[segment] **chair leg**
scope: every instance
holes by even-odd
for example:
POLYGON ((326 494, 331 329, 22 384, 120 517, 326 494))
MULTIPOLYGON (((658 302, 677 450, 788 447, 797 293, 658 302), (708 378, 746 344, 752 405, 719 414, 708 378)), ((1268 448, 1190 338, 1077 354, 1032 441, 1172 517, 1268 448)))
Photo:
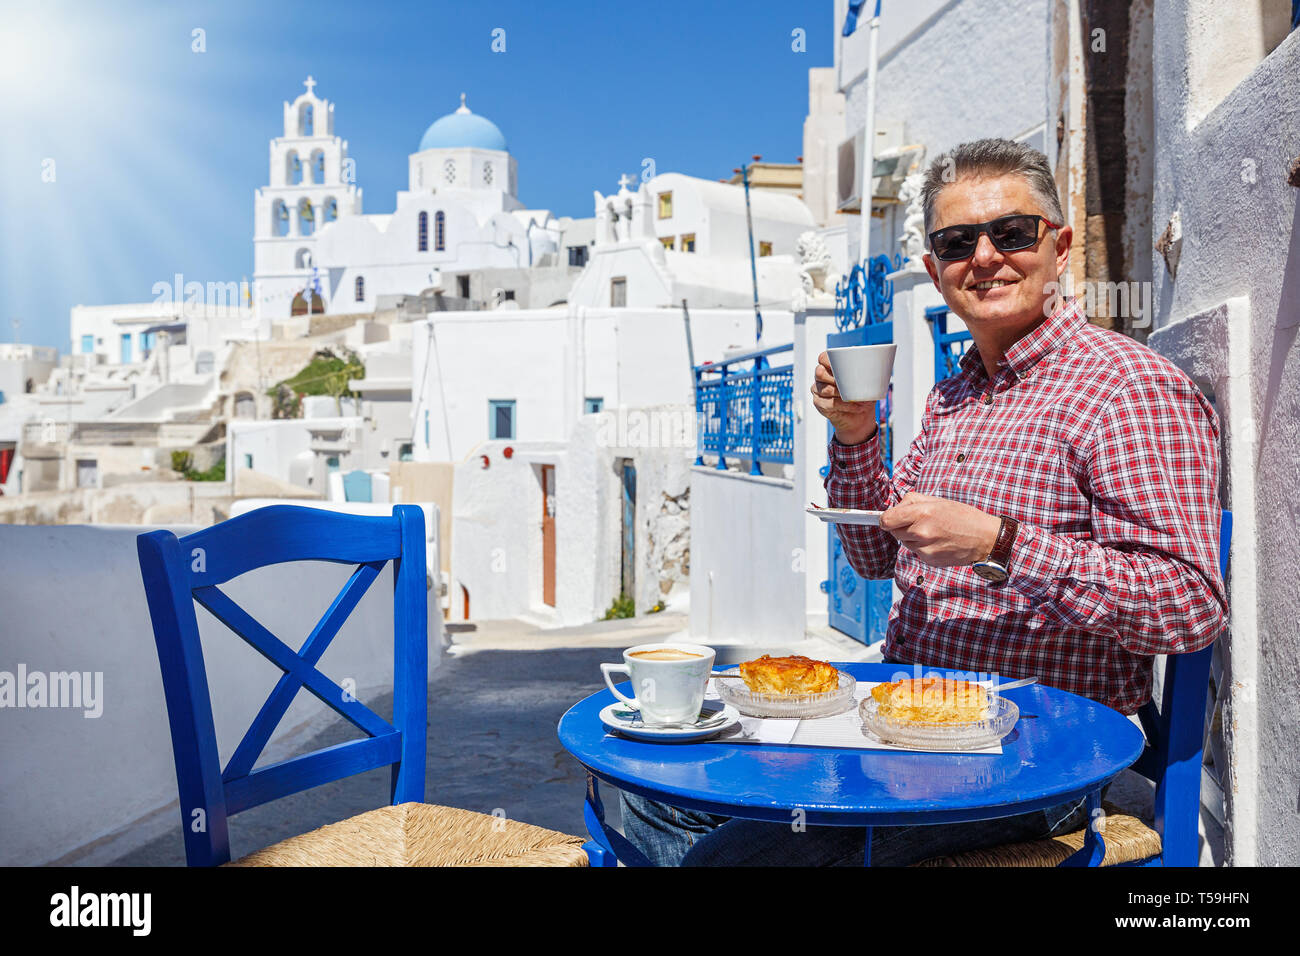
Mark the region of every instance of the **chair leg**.
POLYGON ((583 846, 583 850, 587 853, 590 867, 617 867, 618 861, 614 854, 604 847, 594 841, 587 841, 583 846))
POLYGON ((1088 794, 1086 800, 1089 816, 1089 820, 1085 833, 1084 845, 1058 865, 1062 867, 1099 867, 1105 856, 1106 848, 1101 832, 1104 827, 1104 812, 1101 808, 1101 791, 1098 789, 1088 794))
MULTIPOLYGON (((583 849, 592 848, 603 856, 598 866, 616 866, 620 861, 626 866, 648 867, 653 865, 635 845, 630 842, 620 833, 607 825, 597 779, 588 771, 587 778, 587 791, 584 806, 584 822, 592 839, 583 849)), ((593 851, 588 849, 590 859, 593 851)))

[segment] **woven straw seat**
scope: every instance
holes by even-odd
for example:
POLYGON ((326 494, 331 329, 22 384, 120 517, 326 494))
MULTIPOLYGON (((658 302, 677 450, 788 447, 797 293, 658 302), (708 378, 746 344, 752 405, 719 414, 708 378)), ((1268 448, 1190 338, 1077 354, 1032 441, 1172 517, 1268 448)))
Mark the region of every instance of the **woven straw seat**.
POLYGON ((395 806, 385 806, 274 844, 225 865, 234 867, 273 866, 457 866, 586 867, 588 862, 582 839, 540 827, 472 811, 409 801, 395 806))
MULTIPOLYGON (((930 859, 914 865, 923 867, 1054 867, 1083 847, 1086 830, 1081 829, 1072 833, 1040 840, 1009 844, 930 859)), ((1106 849, 1102 867, 1148 859, 1162 854, 1161 836, 1138 819, 1109 804, 1103 804, 1105 827, 1102 834, 1106 849)))

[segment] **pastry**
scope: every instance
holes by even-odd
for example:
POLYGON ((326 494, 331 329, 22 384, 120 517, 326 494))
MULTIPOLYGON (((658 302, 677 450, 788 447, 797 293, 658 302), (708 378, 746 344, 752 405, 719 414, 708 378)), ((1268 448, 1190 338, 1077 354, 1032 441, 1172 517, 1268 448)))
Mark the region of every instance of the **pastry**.
POLYGON ((826 693, 839 689, 839 671, 830 664, 798 655, 774 658, 769 655, 764 655, 758 659, 741 663, 738 669, 750 692, 787 696, 801 694, 826 693))
POLYGON ((919 722, 960 724, 982 720, 988 716, 989 697, 986 689, 977 683, 936 677, 926 677, 917 679, 906 679, 878 685, 872 689, 871 695, 878 703, 878 714, 893 720, 909 723, 919 722))

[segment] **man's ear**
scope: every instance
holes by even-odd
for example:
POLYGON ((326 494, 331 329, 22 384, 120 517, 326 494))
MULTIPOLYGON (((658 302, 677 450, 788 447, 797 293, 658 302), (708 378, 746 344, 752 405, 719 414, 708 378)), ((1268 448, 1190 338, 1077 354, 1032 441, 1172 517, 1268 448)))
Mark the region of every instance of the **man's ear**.
POLYGON ((1064 224, 1058 231, 1056 242, 1056 263, 1058 279, 1067 270, 1070 249, 1072 242, 1072 227, 1064 224))
POLYGON ((927 252, 922 255, 922 261, 936 289, 942 292, 937 276, 937 269, 931 254, 927 252))

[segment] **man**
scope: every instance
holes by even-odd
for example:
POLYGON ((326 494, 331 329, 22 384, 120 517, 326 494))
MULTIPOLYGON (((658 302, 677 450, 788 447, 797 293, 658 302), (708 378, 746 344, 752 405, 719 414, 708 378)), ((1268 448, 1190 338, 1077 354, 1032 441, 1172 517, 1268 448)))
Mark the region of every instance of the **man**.
MULTIPOLYGON (((1072 239, 1045 156, 1029 147, 1001 139, 962 144, 930 165, 922 190, 928 252, 922 261, 951 310, 964 320, 974 340, 959 373, 937 384, 928 397, 920 433, 890 477, 877 440, 875 404, 841 400, 825 351, 815 371, 814 405, 834 426, 825 485, 830 506, 882 510, 880 527, 837 525, 846 556, 864 578, 893 577, 903 595, 891 612, 884 649, 885 661, 997 673, 1007 679, 1029 676, 1133 714, 1151 695, 1153 655, 1197 650, 1213 641, 1226 621, 1226 599, 1218 567, 1218 424, 1214 411, 1193 383, 1170 362, 1130 338, 1090 325, 1076 301, 1058 294, 1072 239)), ((656 862, 847 863, 862 859, 863 830, 812 827, 800 835, 788 827, 696 814, 637 799, 625 799, 625 830, 656 862)), ((872 862, 909 863, 930 856, 1075 830, 1085 822, 1078 804, 1001 820, 938 827, 874 828, 872 862)))

